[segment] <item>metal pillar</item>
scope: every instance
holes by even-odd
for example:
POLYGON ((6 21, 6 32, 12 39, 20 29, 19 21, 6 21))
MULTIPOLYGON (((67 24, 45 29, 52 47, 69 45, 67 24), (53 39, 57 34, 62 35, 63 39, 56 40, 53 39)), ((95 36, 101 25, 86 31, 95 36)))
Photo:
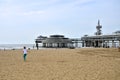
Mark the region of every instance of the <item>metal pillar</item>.
POLYGON ((87 42, 83 41, 83 47, 86 47, 86 43, 87 42))
POLYGON ((102 40, 102 45, 103 49, 105 46, 105 42, 106 41, 102 40))
POLYGON ((96 41, 94 41, 94 47, 96 47, 96 41))
POLYGON ((86 47, 86 41, 84 41, 84 47, 86 47))
POLYGON ((100 41, 98 39, 98 47, 100 47, 100 41))
POLYGON ((112 47, 114 47, 114 40, 112 40, 112 47))
POLYGON ((78 47, 78 43, 79 42, 75 41, 75 47, 78 47))
POLYGON ((37 51, 39 48, 38 43, 36 42, 37 51))
POLYGON ((82 47, 84 47, 84 41, 82 41, 82 47))
POLYGON ((43 43, 42 47, 46 47, 46 43, 43 43))
POLYGON ((99 41, 99 47, 102 47, 102 41, 99 41))
POLYGON ((107 49, 109 46, 109 39, 107 42, 107 49))
POLYGON ((85 41, 85 47, 88 47, 88 41, 85 41))
POLYGON ((105 49, 107 46, 107 42, 105 40, 105 49))
POLYGON ((47 42, 46 45, 47 48, 49 46, 47 42))
POLYGON ((120 39, 119 41, 119 48, 120 46, 120 39))

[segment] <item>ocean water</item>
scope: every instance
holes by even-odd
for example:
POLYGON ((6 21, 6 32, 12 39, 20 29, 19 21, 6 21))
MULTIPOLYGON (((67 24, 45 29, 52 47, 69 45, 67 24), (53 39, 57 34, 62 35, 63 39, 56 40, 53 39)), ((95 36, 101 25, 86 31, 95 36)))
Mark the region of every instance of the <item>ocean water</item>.
MULTIPOLYGON (((0 44, 0 50, 9 49, 9 50, 18 49, 23 49, 23 48, 25 45, 28 50, 28 48, 31 49, 37 49, 35 44, 0 44)), ((114 47, 118 47, 119 45, 118 41, 117 43, 116 41, 114 44, 114 47)), ((82 44, 79 43, 78 46, 78 48, 82 48, 82 44)), ((45 48, 42 48, 42 44, 39 44, 39 49, 43 49, 45 48)), ((108 46, 112 47, 112 42, 110 42, 108 46)), ((75 44, 74 45, 75 47, 75 44)))
MULTIPOLYGON (((19 49, 23 49, 23 48, 25 45, 28 50, 28 48, 33 49, 37 49, 36 46, 36 44, 0 44, 0 50, 5 50, 3 49, 8 50, 19 49)), ((42 44, 39 44, 39 49, 43 49, 45 48, 42 48, 42 44)), ((78 44, 78 47, 82 47, 82 45, 80 44, 78 44)), ((75 46, 75 45, 74 44, 74 46, 75 46)))
POLYGON ((1 50, 8 49, 23 49, 24 45, 25 46, 27 47, 25 48, 36 49, 35 44, 0 44, 0 48, 1 50))

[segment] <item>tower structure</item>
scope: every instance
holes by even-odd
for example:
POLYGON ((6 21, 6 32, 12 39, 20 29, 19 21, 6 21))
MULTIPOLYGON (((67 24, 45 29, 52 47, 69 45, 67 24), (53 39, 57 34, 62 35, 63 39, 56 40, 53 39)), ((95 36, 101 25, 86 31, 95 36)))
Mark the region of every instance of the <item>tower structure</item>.
POLYGON ((102 34, 101 30, 102 26, 100 24, 100 20, 98 20, 98 25, 96 26, 97 32, 96 31, 95 35, 101 35, 102 34))

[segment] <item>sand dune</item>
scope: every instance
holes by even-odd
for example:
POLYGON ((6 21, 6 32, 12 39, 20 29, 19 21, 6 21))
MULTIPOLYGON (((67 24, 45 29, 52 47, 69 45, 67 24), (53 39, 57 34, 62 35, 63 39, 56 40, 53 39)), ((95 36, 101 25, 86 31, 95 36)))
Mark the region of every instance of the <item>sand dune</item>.
POLYGON ((120 52, 118 52, 118 50, 114 48, 102 49, 104 48, 82 48, 80 49, 50 49, 34 50, 30 50, 27 56, 27 60, 25 63, 23 60, 22 50, 12 50, 0 51, 0 80, 120 80, 120 52))

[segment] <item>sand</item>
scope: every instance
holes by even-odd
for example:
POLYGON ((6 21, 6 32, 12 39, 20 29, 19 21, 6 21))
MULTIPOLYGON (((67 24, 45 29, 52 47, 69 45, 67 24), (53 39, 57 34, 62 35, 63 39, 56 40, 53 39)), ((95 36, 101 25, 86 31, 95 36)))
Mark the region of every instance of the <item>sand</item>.
POLYGON ((118 49, 112 48, 105 49, 101 48, 81 48, 79 49, 48 49, 34 50, 30 50, 27 56, 27 60, 28 61, 24 62, 23 57, 22 50, 5 50, 7 51, 0 50, 0 80, 120 80, 120 52, 118 52, 118 49))

